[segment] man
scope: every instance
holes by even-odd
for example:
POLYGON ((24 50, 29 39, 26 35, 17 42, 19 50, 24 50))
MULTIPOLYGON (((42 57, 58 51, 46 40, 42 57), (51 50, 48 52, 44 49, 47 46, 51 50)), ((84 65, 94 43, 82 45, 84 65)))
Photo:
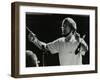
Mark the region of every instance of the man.
POLYGON ((60 38, 56 40, 55 40, 52 42, 46 44, 46 43, 39 41, 34 33, 30 33, 29 36, 29 40, 34 43, 37 47, 41 49, 45 48, 45 50, 48 50, 53 54, 59 53, 59 57, 60 65, 81 65, 82 63, 82 55, 85 55, 86 51, 87 53, 88 47, 85 41, 84 40, 84 36, 82 39, 80 36, 76 31, 77 30, 77 26, 74 20, 73 19, 68 17, 69 18, 65 18, 62 22, 62 28, 61 26, 62 30, 62 35, 65 36, 60 38))
POLYGON ((26 67, 38 67, 39 66, 39 62, 37 57, 36 54, 29 50, 26 50, 26 67))

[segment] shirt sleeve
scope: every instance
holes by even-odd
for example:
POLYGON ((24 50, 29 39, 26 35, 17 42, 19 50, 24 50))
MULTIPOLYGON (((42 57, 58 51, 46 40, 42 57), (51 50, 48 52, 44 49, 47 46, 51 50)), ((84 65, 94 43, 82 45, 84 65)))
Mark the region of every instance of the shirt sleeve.
POLYGON ((55 41, 48 43, 47 46, 48 49, 51 53, 52 54, 58 53, 59 51, 59 44, 60 46, 59 40, 55 40, 55 41))
POLYGON ((38 40, 36 37, 35 40, 32 42, 40 49, 42 49, 42 46, 46 47, 46 43, 43 42, 38 40))
POLYGON ((81 40, 81 46, 80 51, 82 52, 79 52, 83 55, 85 55, 85 54, 88 50, 88 46, 84 40, 82 38, 81 40))

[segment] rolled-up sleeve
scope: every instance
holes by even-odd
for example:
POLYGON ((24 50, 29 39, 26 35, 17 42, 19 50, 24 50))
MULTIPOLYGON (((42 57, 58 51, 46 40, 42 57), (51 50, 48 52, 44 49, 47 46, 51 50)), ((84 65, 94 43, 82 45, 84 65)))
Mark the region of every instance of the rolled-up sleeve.
POLYGON ((84 55, 85 55, 85 54, 88 50, 88 46, 84 40, 82 38, 81 43, 81 54, 84 55))

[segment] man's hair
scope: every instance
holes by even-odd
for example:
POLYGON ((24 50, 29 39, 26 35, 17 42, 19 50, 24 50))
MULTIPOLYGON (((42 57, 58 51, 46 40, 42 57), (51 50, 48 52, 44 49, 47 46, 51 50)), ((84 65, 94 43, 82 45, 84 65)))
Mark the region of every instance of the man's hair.
POLYGON ((26 67, 36 67, 36 64, 37 58, 36 54, 29 50, 26 50, 26 67))
POLYGON ((72 18, 68 17, 64 19, 63 18, 62 24, 62 28, 64 24, 69 25, 73 31, 76 31, 77 30, 77 26, 76 23, 72 18))

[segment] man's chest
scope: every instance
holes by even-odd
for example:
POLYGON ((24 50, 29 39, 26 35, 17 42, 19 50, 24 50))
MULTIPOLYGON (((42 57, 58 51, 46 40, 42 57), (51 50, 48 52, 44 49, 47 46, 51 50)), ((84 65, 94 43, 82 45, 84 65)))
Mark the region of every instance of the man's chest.
POLYGON ((65 53, 70 54, 74 53, 77 48, 79 44, 79 42, 75 41, 77 42, 63 42, 60 47, 60 53, 65 53))

